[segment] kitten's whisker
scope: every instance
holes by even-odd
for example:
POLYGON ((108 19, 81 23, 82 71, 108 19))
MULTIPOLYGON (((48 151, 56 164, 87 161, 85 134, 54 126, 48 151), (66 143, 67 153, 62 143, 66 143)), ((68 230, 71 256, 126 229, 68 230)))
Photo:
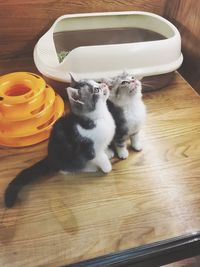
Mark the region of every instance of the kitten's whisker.
POLYGON ((151 83, 143 82, 140 84, 147 86, 151 86, 152 84, 152 86, 156 83, 151 83))
POLYGON ((149 87, 150 88, 154 88, 156 86, 152 85, 142 84, 142 86, 149 87))

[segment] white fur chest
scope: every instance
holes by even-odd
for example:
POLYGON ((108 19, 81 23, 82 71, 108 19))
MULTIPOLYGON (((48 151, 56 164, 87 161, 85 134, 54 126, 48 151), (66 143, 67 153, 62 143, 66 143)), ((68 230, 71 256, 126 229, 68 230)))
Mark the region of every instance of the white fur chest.
POLYGON ((94 147, 95 151, 103 150, 109 145, 113 138, 115 131, 115 124, 113 119, 107 108, 106 109, 102 109, 101 114, 98 118, 94 120, 96 126, 92 129, 85 129, 78 125, 78 130, 80 134, 84 137, 86 137, 92 140, 94 144, 94 147))
POLYGON ((146 111, 145 106, 142 100, 141 99, 137 99, 137 101, 134 101, 130 103, 126 106, 124 108, 124 113, 127 124, 129 130, 128 134, 130 135, 135 133, 139 131, 144 122, 146 115, 146 111))

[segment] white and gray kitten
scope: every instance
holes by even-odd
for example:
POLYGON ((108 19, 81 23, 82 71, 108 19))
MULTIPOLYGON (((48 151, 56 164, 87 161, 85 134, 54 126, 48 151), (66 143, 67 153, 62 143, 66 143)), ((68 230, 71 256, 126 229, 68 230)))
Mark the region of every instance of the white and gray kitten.
POLYGON ((101 79, 108 84, 110 91, 109 99, 107 102, 108 108, 112 115, 114 119, 116 126, 116 130, 114 138, 114 144, 116 152, 119 158, 124 159, 128 157, 129 153, 127 147, 127 140, 130 138, 132 148, 137 151, 141 151, 142 147, 139 136, 140 129, 144 123, 146 115, 146 111, 145 106, 142 99, 142 86, 140 81, 136 79, 131 75, 125 72, 122 73, 122 74, 110 79, 101 79))
POLYGON ((18 194, 25 185, 42 177, 49 174, 60 171, 67 172, 81 171, 88 168, 90 172, 92 168, 99 168, 105 173, 111 172, 112 168, 109 158, 107 155, 107 148, 114 136, 115 132, 115 124, 113 118, 108 110, 106 101, 107 101, 109 94, 109 90, 106 84, 99 84, 91 80, 82 80, 78 82, 72 82, 71 87, 67 88, 68 95, 71 107, 71 112, 57 120, 52 129, 48 145, 48 153, 45 158, 31 166, 21 171, 9 184, 5 192, 4 200, 7 207, 12 207, 16 202, 18 194))
POLYGON ((77 129, 79 133, 82 138, 87 139, 91 141, 93 145, 94 154, 94 158, 87 162, 87 163, 82 171, 94 171, 96 166, 99 168, 105 173, 111 172, 112 168, 109 158, 110 158, 108 147, 114 136, 115 132, 115 124, 113 118, 110 113, 107 106, 107 100, 109 96, 110 92, 107 85, 104 83, 97 83, 92 80, 82 80, 78 82, 74 81, 74 88, 71 87, 67 88, 70 103, 71 107, 71 111, 78 116, 82 118, 87 118, 94 127, 86 127, 82 124, 77 124, 77 129))

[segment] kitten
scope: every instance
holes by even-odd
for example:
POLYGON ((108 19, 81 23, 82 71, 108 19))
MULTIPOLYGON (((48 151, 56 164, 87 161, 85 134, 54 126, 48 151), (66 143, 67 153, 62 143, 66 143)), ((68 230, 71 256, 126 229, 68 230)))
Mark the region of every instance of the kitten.
POLYGON ((124 71, 122 74, 110 79, 101 79, 109 85, 110 92, 109 98, 107 102, 108 108, 112 115, 114 119, 116 126, 116 130, 114 138, 114 144, 116 152, 119 158, 124 159, 128 157, 129 153, 127 149, 126 141, 130 138, 132 148, 137 151, 142 151, 142 146, 139 139, 139 132, 144 122, 146 114, 146 110, 142 98, 142 89, 141 82, 124 71))
POLYGON ((73 81, 73 87, 68 87, 67 90, 71 108, 71 113, 68 115, 61 118, 55 123, 51 132, 48 147, 48 155, 42 160, 30 167, 21 171, 9 184, 5 192, 5 204, 7 207, 11 207, 15 204, 18 194, 22 187, 42 176, 60 171, 69 172, 80 171, 88 166, 88 164, 98 167, 105 173, 111 172, 112 167, 106 152, 107 147, 113 138, 115 131, 115 126, 113 118, 108 110, 106 102, 109 96, 109 90, 106 84, 99 84, 91 80, 82 80, 78 82, 73 81))

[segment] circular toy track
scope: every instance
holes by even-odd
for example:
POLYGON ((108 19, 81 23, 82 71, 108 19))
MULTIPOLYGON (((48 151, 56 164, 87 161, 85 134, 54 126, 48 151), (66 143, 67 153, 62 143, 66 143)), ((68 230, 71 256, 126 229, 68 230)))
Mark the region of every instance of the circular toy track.
POLYGON ((48 138, 52 127, 56 120, 63 115, 64 109, 64 103, 61 97, 55 94, 54 90, 50 86, 46 84, 43 78, 35 74, 26 72, 17 72, 15 73, 11 73, 0 77, 0 145, 13 147, 28 146, 38 143, 48 138))

